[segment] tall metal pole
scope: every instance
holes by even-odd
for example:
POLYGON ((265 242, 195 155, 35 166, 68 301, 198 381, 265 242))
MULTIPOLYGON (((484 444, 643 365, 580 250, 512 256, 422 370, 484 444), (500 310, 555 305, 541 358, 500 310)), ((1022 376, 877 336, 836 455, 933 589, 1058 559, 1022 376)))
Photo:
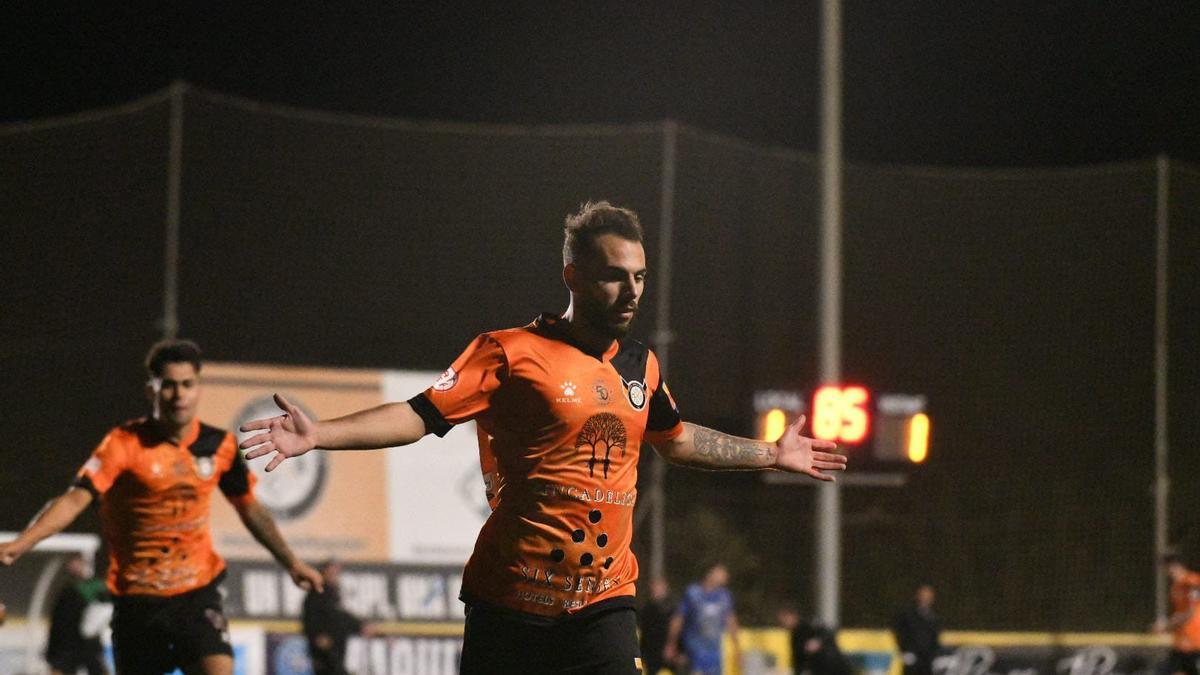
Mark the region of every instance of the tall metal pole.
POLYGON ((1160 559, 1168 551, 1169 497, 1168 454, 1169 449, 1168 424, 1168 356, 1169 214, 1169 165, 1167 157, 1160 155, 1156 162, 1157 197, 1156 202, 1156 289, 1155 314, 1155 453, 1154 514, 1155 518, 1154 539, 1155 610, 1157 618, 1164 618, 1167 613, 1167 594, 1166 579, 1160 567, 1160 559))
MULTIPOLYGON (((658 258, 658 268, 654 277, 656 281, 656 330, 654 340, 656 353, 664 380, 668 371, 670 344, 673 338, 670 326, 671 272, 673 237, 673 211, 676 170, 676 145, 678 126, 674 120, 666 120, 663 129, 658 258)), ((665 491, 663 486, 666 470, 666 460, 656 455, 652 467, 651 496, 651 560, 650 569, 652 578, 665 578, 665 491)))
POLYGON ((182 82, 176 81, 171 84, 169 91, 169 146, 168 150, 166 212, 164 244, 164 272, 162 334, 163 338, 173 338, 177 336, 179 328, 178 306, 179 294, 178 272, 180 239, 180 210, 182 167, 183 121, 183 98, 186 85, 182 82))
MULTIPOLYGON (((842 152, 841 137, 842 37, 840 0, 822 0, 821 60, 821 212, 819 318, 820 379, 823 384, 837 384, 841 377, 842 288, 841 211, 842 152)), ((839 625, 840 589, 841 505, 840 485, 834 483, 817 486, 816 525, 815 591, 817 618, 829 626, 839 625)))

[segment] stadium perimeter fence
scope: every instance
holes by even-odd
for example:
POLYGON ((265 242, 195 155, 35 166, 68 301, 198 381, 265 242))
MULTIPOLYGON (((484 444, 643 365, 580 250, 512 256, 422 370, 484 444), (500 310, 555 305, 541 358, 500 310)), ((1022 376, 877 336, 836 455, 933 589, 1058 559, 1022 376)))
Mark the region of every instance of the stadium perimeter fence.
MULTIPOLYGON (((297 110, 182 86, 117 108, 0 128, 0 215, 5 304, 0 314, 1 436, 0 529, 19 529, 40 503, 59 491, 108 426, 141 410, 139 361, 147 345, 173 324, 221 361, 442 369, 476 332, 522 323, 565 304, 557 263, 562 216, 587 199, 607 199, 638 211, 647 227, 651 275, 639 333, 670 354, 669 380, 687 419, 748 433, 755 389, 812 387, 816 374, 817 162, 810 154, 761 147, 676 124, 525 126, 443 124, 297 110), (669 274, 653 269, 664 248, 659 225, 665 215, 673 220, 669 274), (663 191, 664 148, 673 143, 673 190, 663 191)), ((845 501, 843 618, 846 625, 883 626, 919 580, 935 583, 948 626, 998 630, 1142 630, 1154 613, 1152 508, 1155 239, 1158 188, 1166 181, 1170 231, 1170 351, 1171 537, 1187 555, 1200 555, 1199 496, 1187 478, 1200 471, 1200 349, 1200 168, 1181 162, 1147 162, 1000 171, 849 164, 845 184, 845 374, 876 389, 926 394, 934 423, 932 456, 903 489, 849 489, 845 501)), ((667 482, 667 572, 681 584, 718 550, 730 559, 744 613, 761 624, 780 597, 808 603, 812 573, 811 490, 764 485, 755 478, 672 471, 667 482)))

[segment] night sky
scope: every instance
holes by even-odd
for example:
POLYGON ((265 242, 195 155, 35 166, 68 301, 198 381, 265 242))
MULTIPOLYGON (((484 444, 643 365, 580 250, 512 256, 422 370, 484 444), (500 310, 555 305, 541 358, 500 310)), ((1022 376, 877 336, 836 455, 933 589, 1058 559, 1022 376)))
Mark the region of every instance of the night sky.
MULTIPOLYGON (((321 109, 442 120, 530 123, 651 121, 671 117, 695 126, 769 144, 814 151, 817 146, 819 3, 811 1, 783 3, 636 3, 512 2, 486 9, 470 5, 244 3, 234 10, 208 3, 155 3, 153 8, 131 6, 54 10, 39 2, 35 14, 6 17, 0 121, 26 120, 120 103, 161 88, 175 78, 249 98, 321 109)), ((1176 158, 1200 160, 1200 12, 1193 1, 1151 3, 1082 1, 979 3, 954 0, 845 3, 845 149, 851 160, 916 164, 1007 166, 1072 164, 1141 158, 1164 152, 1176 158)))

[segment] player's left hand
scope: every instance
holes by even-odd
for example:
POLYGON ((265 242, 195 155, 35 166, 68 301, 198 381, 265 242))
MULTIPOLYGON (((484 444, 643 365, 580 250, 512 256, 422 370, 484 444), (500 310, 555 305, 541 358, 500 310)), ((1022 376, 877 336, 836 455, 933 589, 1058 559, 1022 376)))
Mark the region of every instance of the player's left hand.
POLYGON ((297 586, 305 590, 316 590, 319 594, 324 592, 323 578, 320 572, 302 561, 298 560, 288 569, 289 574, 297 586))
POLYGON ((785 431, 776 444, 777 450, 775 463, 772 468, 795 473, 801 473, 822 481, 835 481, 834 476, 828 472, 845 470, 847 458, 835 452, 837 445, 830 441, 810 438, 802 435, 801 430, 806 420, 806 415, 800 415, 785 431))

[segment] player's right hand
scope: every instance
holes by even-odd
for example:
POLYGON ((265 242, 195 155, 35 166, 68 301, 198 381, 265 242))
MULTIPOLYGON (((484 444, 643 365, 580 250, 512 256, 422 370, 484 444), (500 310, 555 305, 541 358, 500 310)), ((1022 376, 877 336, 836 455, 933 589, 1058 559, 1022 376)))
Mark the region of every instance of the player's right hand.
POLYGON ((240 426, 241 432, 258 431, 264 432, 250 437, 238 444, 240 448, 248 451, 245 456, 248 461, 274 452, 275 454, 265 468, 267 472, 272 471, 285 459, 302 455, 317 447, 316 424, 301 410, 290 403, 279 394, 274 394, 274 402, 286 413, 280 416, 252 421, 240 426))
POLYGON ((10 566, 25 552, 25 548, 20 545, 16 540, 0 543, 0 565, 6 566, 10 566))

